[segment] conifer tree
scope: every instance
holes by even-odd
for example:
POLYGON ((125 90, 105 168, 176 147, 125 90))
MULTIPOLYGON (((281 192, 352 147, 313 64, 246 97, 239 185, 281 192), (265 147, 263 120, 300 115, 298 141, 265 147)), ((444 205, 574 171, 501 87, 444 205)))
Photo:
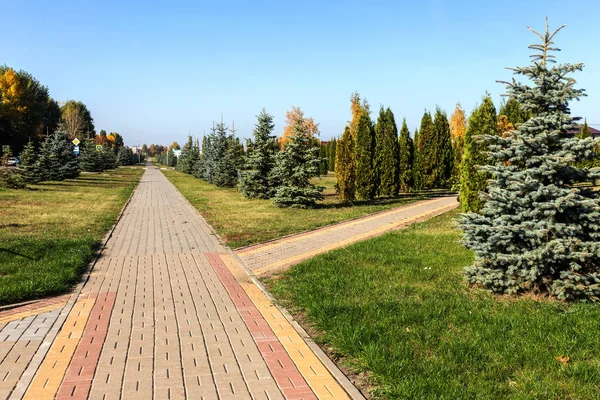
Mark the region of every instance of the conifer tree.
POLYGON ((433 160, 435 164, 434 171, 433 186, 437 188, 446 187, 451 183, 451 179, 454 161, 453 157, 451 140, 450 127, 446 113, 437 106, 434 121, 436 140, 435 146, 436 154, 433 160))
POLYGON ((245 197, 252 198, 267 199, 272 197, 275 189, 271 184, 270 177, 275 164, 276 146, 276 142, 273 133, 275 125, 273 120, 273 116, 264 109, 257 116, 257 121, 253 133, 254 140, 252 141, 253 149, 251 153, 247 158, 246 166, 249 170, 242 172, 238 186, 240 191, 245 197))
POLYGON ((423 189, 423 179, 421 175, 420 167, 421 161, 420 136, 418 127, 415 130, 413 141, 413 156, 412 177, 413 189, 417 191, 423 189))
POLYGON ((79 174, 79 169, 76 157, 73 152, 73 146, 65 133, 59 128, 55 134, 47 136, 43 143, 40 150, 39 165, 41 173, 41 181, 61 181, 68 178, 76 178, 79 174))
POLYGON ((413 140, 411 139, 409 130, 406 123, 406 119, 404 119, 402 125, 400 133, 399 142, 398 158, 399 160, 399 182, 401 190, 405 192, 410 192, 413 188, 413 180, 412 173, 414 158, 414 147, 413 140))
POLYGON ((585 120, 580 132, 579 137, 580 139, 584 139, 593 137, 590 130, 586 120, 585 120))
POLYGON ((289 141, 281 152, 277 154, 275 167, 272 172, 275 180, 280 183, 272 199, 273 203, 280 207, 290 207, 307 208, 314 207, 317 201, 323 199, 322 193, 323 187, 317 187, 311 183, 310 179, 318 175, 319 170, 318 147, 315 147, 311 136, 302 118, 297 118, 293 128, 293 133, 289 141))
POLYGON ((80 145, 80 153, 78 157, 79 165, 82 171, 91 172, 100 172, 104 171, 104 161, 101 152, 96 151, 95 143, 93 139, 84 139, 80 145))
POLYGON ((171 167, 175 167, 177 163, 177 155, 176 157, 173 148, 171 148, 167 151, 166 158, 167 165, 171 167))
POLYGON ((212 166, 212 183, 220 187, 235 187, 237 184, 238 175, 236 154, 235 149, 235 139, 233 135, 228 135, 228 127, 222 122, 216 124, 213 133, 211 140, 211 148, 209 164, 212 166))
POLYGON ((575 81, 569 74, 582 70, 583 64, 554 64, 554 57, 550 52, 556 49, 552 40, 563 27, 550 34, 546 21, 546 33, 542 34, 532 31, 542 39, 542 43, 529 46, 535 52, 530 66, 513 68, 514 74, 530 79, 527 85, 514 80, 506 83, 509 94, 519 101, 522 109, 531 112, 532 117, 519 125, 504 138, 496 135, 488 135, 483 138, 490 146, 493 163, 482 168, 491 176, 486 202, 481 213, 468 213, 461 221, 464 232, 464 244, 476 254, 474 265, 464 271, 470 282, 497 292, 512 294, 525 291, 547 293, 560 299, 583 299, 600 302, 600 193, 592 189, 592 184, 600 178, 600 170, 577 167, 577 163, 592 158, 593 148, 598 142, 590 138, 578 139, 567 135, 577 119, 570 116, 569 102, 584 95, 583 90, 574 88, 575 81))
POLYGON ((467 127, 467 122, 465 113, 460 104, 461 103, 457 103, 455 110, 450 119, 450 129, 453 153, 453 168, 451 181, 454 189, 458 190, 460 179, 460 166, 461 166, 464 149, 464 137, 467 127))
POLYGON ((501 106, 498 115, 505 115, 510 123, 514 126, 521 123, 525 122, 530 116, 530 112, 527 112, 521 109, 520 103, 513 97, 509 97, 508 101, 501 106))
POLYGON ((436 167, 438 163, 437 144, 437 139, 436 130, 430 113, 426 111, 423 116, 421 122, 418 139, 416 171, 420 189, 425 188, 430 188, 434 186, 436 175, 436 167))
POLYGON ((398 131, 394 115, 389 107, 385 110, 381 106, 380 113, 376 127, 376 153, 375 158, 378 181, 378 194, 381 196, 397 196, 400 184, 398 139, 398 131))
POLYGON ((184 145, 180 155, 179 154, 178 161, 176 167, 177 171, 183 172, 187 174, 192 174, 195 168, 198 161, 199 155, 199 149, 194 144, 192 136, 188 136, 188 142, 184 145))
POLYGON ((102 149, 101 154, 100 152, 103 162, 103 166, 104 170, 114 169, 117 168, 117 157, 114 150, 108 145, 104 145, 102 149))
POLYGON ((461 168, 460 195, 460 200, 463 212, 479 212, 483 206, 484 202, 482 195, 487 186, 487 182, 490 177, 487 172, 480 170, 480 167, 490 163, 487 154, 490 146, 481 140, 482 135, 497 136, 498 128, 497 123, 496 110, 490 97, 485 95, 480 106, 474 110, 469 119, 469 123, 465 136, 463 158, 461 168))
POLYGON ((133 165, 137 163, 137 157, 133 152, 131 148, 127 147, 122 147, 118 150, 117 155, 117 165, 124 166, 133 165))
POLYGON ((328 167, 327 148, 327 144, 321 144, 319 140, 318 144, 319 148, 319 175, 326 175, 327 173, 328 167))
POLYGON ((26 183, 33 184, 40 182, 42 175, 40 168, 38 157, 38 150, 35 145, 34 141, 29 141, 25 147, 19 158, 20 162, 19 167, 22 178, 26 183))
POLYGON ((352 201, 356 198, 355 181, 355 160, 354 141, 350 131, 350 127, 347 125, 342 136, 336 143, 336 150, 335 169, 337 181, 336 188, 339 199, 344 202, 352 201))
POLYGON ((374 161, 375 138, 374 129, 370 117, 364 112, 359 119, 356 131, 355 144, 356 173, 355 180, 356 194, 358 199, 366 200, 374 198, 377 189, 376 182, 376 175, 374 161))
POLYGON ((328 154, 327 152, 328 160, 328 171, 334 172, 335 170, 336 150, 337 144, 337 140, 338 139, 334 138, 332 140, 328 142, 328 154))

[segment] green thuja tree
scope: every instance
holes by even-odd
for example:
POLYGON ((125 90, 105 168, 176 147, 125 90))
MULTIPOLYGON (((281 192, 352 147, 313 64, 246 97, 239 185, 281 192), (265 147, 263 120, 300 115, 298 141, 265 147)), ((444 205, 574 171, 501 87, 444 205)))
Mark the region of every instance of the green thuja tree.
POLYGON ((353 201, 356 197, 355 184, 355 160, 354 141, 351 134, 349 126, 346 126, 343 134, 336 144, 335 159, 335 165, 334 169, 336 174, 336 189, 339 199, 343 202, 353 201))
POLYGON ((377 187, 376 182, 377 176, 375 170, 374 158, 375 142, 375 138, 374 129, 370 118, 367 113, 362 113, 359 118, 356 130, 355 147, 355 182, 356 194, 358 199, 366 200, 374 198, 376 193, 377 187))
POLYGON ((459 194, 461 205, 463 212, 479 212, 483 206, 485 201, 483 194, 486 188, 490 175, 479 167, 489 164, 489 159, 487 154, 489 150, 489 144, 482 140, 484 135, 492 136, 496 137, 498 131, 496 110, 490 97, 486 96, 479 107, 474 110, 469 119, 468 127, 465 134, 464 143, 463 159, 461 165, 461 174, 459 194))
POLYGON ((413 158, 412 177, 413 189, 417 191, 423 189, 423 180, 421 174, 420 168, 421 158, 421 154, 419 133, 419 129, 417 127, 413 136, 413 158))
POLYGON ((239 190, 245 197, 252 198, 267 199, 272 197, 275 189, 271 184, 271 176, 272 170, 275 164, 276 148, 275 138, 273 132, 275 126, 273 116, 263 109, 257 117, 257 122, 253 132, 252 151, 247 158, 246 164, 247 170, 241 173, 240 180, 238 186, 239 190))
POLYGON ((400 185, 399 181, 400 177, 399 171, 398 144, 398 131, 394 115, 389 107, 385 110, 381 106, 380 113, 376 127, 376 167, 378 179, 378 194, 381 196, 394 196, 398 194, 400 185))
POLYGON ((433 187, 439 188, 443 187, 447 187, 451 185, 451 181, 454 161, 449 122, 446 114, 437 106, 434 120, 435 134, 436 138, 435 145, 435 155, 434 159, 435 164, 433 172, 433 187))
POLYGON ((413 188, 413 176, 412 172, 414 159, 414 146, 412 138, 410 137, 410 133, 406 123, 406 119, 404 119, 401 127, 399 141, 398 145, 399 149, 398 151, 399 183, 401 190, 405 192, 410 192, 413 188))
POLYGON ((294 124, 292 137, 281 152, 277 154, 275 166, 273 170, 274 179, 279 183, 271 202, 280 207, 287 207, 310 208, 316 206, 316 202, 323 199, 322 191, 324 188, 313 185, 309 180, 319 174, 319 168, 318 147, 314 146, 313 140, 309 135, 305 124, 302 118, 297 118, 294 124))
POLYGON ((593 148, 598 142, 590 138, 580 139, 567 135, 577 119, 570 116, 569 102, 584 95, 583 90, 574 88, 575 81, 569 74, 583 69, 583 64, 556 64, 551 51, 555 50, 553 39, 563 26, 551 34, 546 23, 546 32, 542 34, 532 31, 542 39, 541 43, 529 46, 535 53, 530 66, 513 68, 514 74, 527 78, 529 83, 506 82, 509 95, 518 100, 524 110, 531 112, 532 117, 504 136, 487 135, 483 138, 489 145, 492 164, 482 168, 491 178, 486 196, 487 200, 480 213, 468 213, 461 219, 465 245, 476 253, 475 263, 464 271, 469 282, 496 292, 512 294, 527 291, 550 294, 564 300, 579 299, 600 301, 600 192, 592 190, 593 183, 600 178, 600 170, 577 167, 577 163, 592 158, 593 148))
POLYGON ((430 113, 426 111, 422 118, 418 138, 416 172, 416 178, 418 182, 419 189, 426 188, 430 188, 434 186, 436 175, 438 162, 437 145, 437 139, 436 130, 430 113))
POLYGON ((328 171, 333 172, 335 171, 335 164, 336 154, 337 140, 338 139, 334 138, 332 140, 328 142, 327 154, 328 160, 328 171))
POLYGON ((38 152, 39 151, 33 141, 29 141, 25 147, 19 158, 20 162, 19 167, 22 178, 26 183, 33 184, 40 182, 42 175, 40 168, 38 152))

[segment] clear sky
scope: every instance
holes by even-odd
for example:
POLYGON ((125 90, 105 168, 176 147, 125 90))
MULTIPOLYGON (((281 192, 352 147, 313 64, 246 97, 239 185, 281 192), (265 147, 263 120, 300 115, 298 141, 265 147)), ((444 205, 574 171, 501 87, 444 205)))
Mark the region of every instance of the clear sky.
POLYGON ((0 63, 28 71, 49 88, 56 100, 77 99, 87 104, 98 128, 121 133, 130 146, 137 142, 170 144, 173 139, 184 143, 188 132, 200 137, 223 112, 225 121, 234 121, 239 137, 251 137, 256 114, 264 107, 275 116, 277 134, 281 133, 285 111, 295 104, 320 123, 322 140, 341 134, 349 116, 349 97, 354 90, 367 98, 375 112, 381 103, 393 109, 398 122, 405 116, 411 131, 419 124, 424 109, 435 110, 436 104, 450 114, 458 100, 469 113, 487 90, 498 104, 505 88, 494 81, 512 76, 503 67, 528 64, 528 47, 536 38, 525 25, 543 31, 546 15, 552 27, 569 25, 555 40, 563 50, 558 61, 586 63, 585 71, 575 76, 579 86, 587 89, 588 97, 572 106, 573 114, 587 117, 589 123, 600 124, 600 21, 600 0, 544 1, 531 0, 477 1, 268 1, 49 1, 17 1, 2 7, 0 63))

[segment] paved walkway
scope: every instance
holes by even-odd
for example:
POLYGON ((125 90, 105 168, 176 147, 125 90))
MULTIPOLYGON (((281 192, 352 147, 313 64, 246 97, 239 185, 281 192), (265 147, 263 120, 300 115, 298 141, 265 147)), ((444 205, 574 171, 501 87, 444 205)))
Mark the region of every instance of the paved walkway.
POLYGON ((376 236, 381 235, 388 231, 401 228, 415 222, 430 218, 448 211, 459 205, 456 196, 445 196, 412 204, 358 219, 326 227, 320 229, 241 249, 236 252, 255 276, 269 275, 319 254, 376 236))
POLYGON ((145 399, 345 399, 349 396, 334 377, 339 371, 325 368, 329 361, 318 358, 319 351, 310 341, 306 341, 250 277, 235 254, 222 245, 205 222, 156 168, 149 166, 107 245, 85 284, 80 285, 72 295, 49 301, 35 311, 31 305, 0 314, 0 399, 145 399))

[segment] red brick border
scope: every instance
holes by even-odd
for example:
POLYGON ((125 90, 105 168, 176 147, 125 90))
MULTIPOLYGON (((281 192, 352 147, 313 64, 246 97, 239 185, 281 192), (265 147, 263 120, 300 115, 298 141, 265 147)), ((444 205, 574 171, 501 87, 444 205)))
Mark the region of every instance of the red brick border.
POLYGON ((317 398, 268 324, 241 286, 236 280, 217 253, 205 253, 208 260, 213 267, 253 337, 274 379, 287 399, 313 399, 317 398))

